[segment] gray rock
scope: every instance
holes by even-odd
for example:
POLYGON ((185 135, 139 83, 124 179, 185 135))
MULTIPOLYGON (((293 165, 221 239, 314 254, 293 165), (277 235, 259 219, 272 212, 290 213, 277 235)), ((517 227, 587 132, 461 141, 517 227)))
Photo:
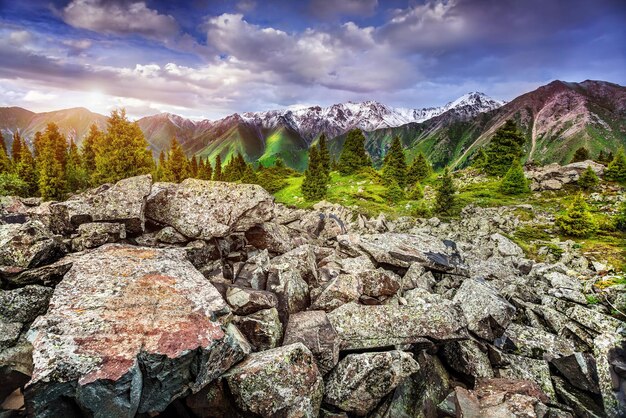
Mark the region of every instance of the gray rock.
MULTIPOLYGON (((10 347, 15 345, 20 335, 23 325, 21 322, 10 322, 1 318, 0 319, 0 350, 10 347)), ((1 307, 0 310, 1 313, 1 307)))
POLYGON ((560 374, 564 376, 571 385, 579 389, 596 394, 600 394, 598 382, 598 376, 596 368, 596 362, 593 356, 587 353, 577 352, 571 355, 553 359, 549 362, 554 365, 558 370, 560 374))
POLYGON ((314 418, 318 416, 324 389, 324 385, 313 356, 309 350, 301 343, 293 344, 249 355, 245 360, 226 373, 223 377, 226 381, 238 407, 246 413, 256 414, 262 417, 274 417, 278 416, 287 418, 306 417, 314 418))
POLYGON ((626 379, 618 374, 612 363, 621 353, 622 360, 624 357, 624 350, 626 343, 624 337, 617 333, 603 333, 596 337, 594 341, 593 353, 595 358, 600 390, 606 415, 612 417, 622 417, 626 408, 626 399, 624 396, 626 385, 626 379))
POLYGON ((144 175, 124 179, 113 185, 107 184, 80 194, 73 196, 64 202, 55 203, 50 206, 51 218, 51 224, 57 228, 57 232, 65 234, 72 233, 80 224, 94 222, 115 222, 125 224, 126 232, 132 235, 143 233, 145 224, 144 210, 146 203, 146 199, 151 190, 152 179, 150 175, 144 175))
POLYGON ((496 243, 496 247, 499 254, 504 257, 523 257, 524 253, 522 249, 516 244, 512 241, 504 236, 498 233, 491 235, 490 239, 496 243))
POLYGON ((299 272, 291 269, 278 269, 271 270, 268 278, 267 289, 276 294, 278 301, 278 310, 282 321, 286 323, 291 314, 305 310, 310 304, 310 297, 309 286, 302 278, 299 272))
POLYGON ((494 377, 486 348, 479 343, 471 339, 469 340, 449 342, 443 345, 443 358, 448 365, 454 370, 466 376, 470 376, 474 378, 487 378, 494 377))
POLYGON ((368 306, 349 303, 342 306, 328 314, 328 318, 341 339, 345 349, 354 349, 384 347, 400 344, 409 344, 423 341, 425 338, 441 341, 464 339, 468 338, 465 319, 457 307, 450 302, 442 300, 436 303, 425 302, 419 305, 407 306, 376 305, 368 306))
POLYGON ((481 338, 491 342, 502 334, 511 321, 516 311, 515 307, 502 298, 497 292, 485 283, 469 279, 463 281, 462 285, 455 294, 453 301, 460 306, 468 322, 468 329, 481 338))
POLYGON ((228 286, 226 293, 226 300, 231 307, 236 315, 248 315, 263 309, 275 308, 279 302, 275 294, 265 291, 260 291, 252 289, 233 286, 228 286))
POLYGON ((283 327, 276 308, 271 308, 258 311, 246 316, 236 316, 233 321, 250 343, 254 351, 261 351, 274 348, 279 345, 283 334, 283 327))
POLYGON ((0 225, 0 265, 16 267, 29 268, 37 267, 55 260, 61 257, 65 252, 65 248, 59 237, 54 235, 45 225, 38 221, 30 221, 23 224, 10 224, 0 225))
POLYGON ((265 249, 275 254, 282 254, 288 252, 296 247, 289 233, 289 228, 281 224, 270 222, 266 222, 264 223, 253 227, 246 231, 245 235, 249 244, 259 249, 265 249))
POLYGON ((53 287, 60 282, 65 274, 72 267, 72 256, 67 256, 51 264, 31 269, 24 270, 20 269, 16 274, 4 275, 3 280, 7 288, 17 288, 35 284, 53 287))
POLYGON ((78 236, 71 240, 73 251, 82 251, 86 249, 96 248, 107 243, 114 243, 126 238, 125 224, 102 222, 95 222, 91 223, 85 223, 78 226, 78 236))
POLYGON ((502 366, 498 371, 500 377, 511 379, 529 380, 535 382, 548 397, 552 400, 556 400, 556 396, 554 388, 552 384, 550 372, 548 363, 543 360, 538 360, 516 355, 501 353, 498 361, 502 366))
POLYGON ((558 395, 560 400, 566 405, 572 408, 577 417, 599 418, 607 416, 604 411, 601 405, 598 405, 592 397, 587 393, 576 388, 564 380, 554 375, 553 379, 555 390, 558 395))
POLYGON ((29 337, 33 343, 34 373, 25 395, 29 413, 40 417, 67 416, 77 406, 95 416, 131 416, 136 413, 161 412, 176 398, 200 389, 244 357, 250 347, 235 327, 225 325, 229 308, 216 290, 186 259, 182 250, 145 248, 114 244, 108 244, 74 259, 73 266, 56 288, 47 313, 32 324, 29 337))
POLYGON ((410 353, 399 351, 348 354, 328 376, 325 383, 325 394, 324 401, 345 411, 360 416, 364 416, 373 409, 379 403, 381 399, 411 375, 419 371, 419 366, 410 353))
POLYGON ((321 311, 313 311, 309 310, 291 315, 286 328, 283 345, 288 345, 300 342, 303 344, 311 351, 315 358, 320 372, 324 375, 330 371, 337 363, 339 358, 340 342, 339 337, 330 322, 325 312, 321 311))
POLYGON ((379 263, 400 267, 407 268, 413 263, 418 263, 431 270, 452 274, 467 275, 468 271, 453 241, 443 241, 437 238, 424 234, 415 235, 391 233, 384 234, 358 235, 341 235, 337 237, 340 247, 354 255, 366 254, 379 263))
POLYGON ((330 281, 311 305, 311 309, 317 309, 329 312, 349 302, 357 302, 363 293, 363 286, 358 277, 348 274, 341 274, 330 281))
POLYGON ((313 246, 309 245, 303 245, 286 253, 273 258, 270 264, 270 281, 272 275, 274 275, 279 271, 289 271, 298 273, 303 280, 311 287, 316 287, 319 285, 318 276, 315 253, 313 246))
POLYGON ((270 258, 267 250, 263 250, 244 262, 235 263, 233 267, 233 272, 235 279, 235 284, 244 287, 249 287, 256 290, 264 290, 266 287, 268 274, 270 267, 270 258))
POLYGON ((156 239, 161 242, 169 244, 182 244, 187 242, 189 240, 185 236, 180 233, 174 228, 170 226, 166 226, 159 231, 156 235, 156 239))
POLYGON ((576 350, 575 346, 569 341, 558 336, 539 329, 522 325, 511 323, 507 328, 503 336, 496 341, 495 345, 502 349, 509 350, 518 354, 533 358, 550 360, 554 358, 573 355, 576 350))
POLYGON ((10 290, 0 290, 0 320, 7 322, 29 323, 35 320, 39 316, 43 314, 47 311, 49 302, 53 292, 52 288, 36 285, 30 285, 18 289, 10 290))
POLYGON ((0 383, 0 400, 4 400, 7 396, 18 388, 24 386, 30 379, 33 370, 32 357, 32 346, 23 335, 19 339, 8 348, 0 349, 0 383))
POLYGON ((244 231, 271 218, 273 209, 273 197, 258 185, 206 181, 194 179, 187 179, 179 184, 167 183, 155 183, 148 198, 146 208, 146 217, 155 222, 173 227, 179 232, 189 238, 209 240, 214 237, 223 237, 235 231, 244 231))

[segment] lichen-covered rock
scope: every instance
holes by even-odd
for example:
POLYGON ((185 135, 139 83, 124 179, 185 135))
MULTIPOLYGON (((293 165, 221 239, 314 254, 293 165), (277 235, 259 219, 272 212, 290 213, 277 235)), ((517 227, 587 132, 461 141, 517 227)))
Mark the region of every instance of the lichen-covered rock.
POLYGON ((418 263, 431 270, 452 274, 467 275, 467 268, 453 241, 443 240, 424 234, 411 234, 386 233, 382 234, 356 235, 351 234, 337 236, 340 247, 355 256, 362 254, 368 255, 379 263, 406 268, 413 263, 418 263))
POLYGON ((310 308, 322 310, 329 312, 349 302, 357 302, 363 293, 363 287, 361 282, 356 276, 347 274, 340 274, 329 282, 312 304, 310 308))
POLYGON ((455 294, 453 301, 460 306, 467 320, 469 330, 478 336, 490 342, 502 335, 502 334, 511 321, 516 311, 515 307, 499 295, 497 291, 485 283, 477 280, 469 279, 463 281, 462 285, 455 294))
POLYGON ((247 287, 257 290, 264 290, 266 287, 268 274, 270 267, 270 258, 267 250, 263 250, 243 262, 235 263, 233 267, 233 273, 236 285, 247 287))
POLYGON ((464 340, 451 342, 444 344, 442 352, 443 358, 450 368, 466 376, 471 376, 475 378, 486 378, 495 377, 488 356, 486 347, 474 340, 464 340))
POLYGON ((503 378, 529 380, 535 382, 548 397, 552 400, 556 400, 556 394, 551 379, 550 369, 548 363, 544 360, 532 359, 527 357, 510 354, 501 353, 497 361, 496 361, 501 368, 498 369, 499 376, 503 378))
POLYGON ((285 226, 274 222, 268 222, 254 226, 245 232, 246 239, 248 240, 248 243, 258 249, 265 249, 275 254, 283 254, 295 248, 296 246, 289 233, 289 229, 285 226))
POLYGON ((35 284, 51 287, 53 287, 60 282, 67 271, 71 268, 73 256, 69 255, 62 258, 54 263, 31 269, 20 269, 10 274, 5 273, 0 275, 3 283, 3 286, 7 288, 17 288, 35 284))
POLYGON ((500 256, 507 257, 523 257, 524 253, 522 249, 516 244, 512 241, 501 234, 498 233, 491 235, 490 239, 496 243, 496 247, 498 252, 500 256))
POLYGON ((12 290, 0 290, 0 320, 10 322, 29 323, 33 321, 40 315, 44 314, 48 308, 48 304, 53 292, 53 288, 37 285, 31 285, 12 290))
POLYGON ((324 375, 336 365, 339 359, 340 341, 337 334, 324 311, 313 311, 309 310, 291 315, 286 328, 283 345, 287 345, 299 342, 303 343, 312 353, 315 357, 320 372, 324 375))
POLYGON ((8 395, 18 388, 24 386, 30 379, 33 370, 32 357, 32 346, 23 335, 9 347, 0 350, 0 400, 4 400, 8 395))
POLYGON ((410 344, 422 341, 426 338, 438 341, 456 340, 468 338, 467 323, 463 315, 454 304, 446 300, 440 300, 436 302, 424 302, 419 304, 399 306, 387 305, 360 305, 353 303, 346 304, 328 314, 329 320, 343 342, 343 349, 355 349, 385 347, 400 344, 410 344))
POLYGON ((283 332, 283 327, 276 309, 273 308, 269 309, 264 309, 248 315, 235 317, 233 321, 250 343, 254 351, 261 351, 275 348, 279 343, 282 337, 283 332))
POLYGON ((135 235, 143 232, 145 223, 144 210, 146 203, 146 199, 151 190, 152 179, 150 175, 142 175, 121 180, 114 185, 106 184, 80 194, 72 196, 67 201, 51 204, 50 209, 52 219, 51 223, 59 233, 68 234, 73 232, 80 224, 94 222, 115 222, 124 224, 127 233, 135 235))
POLYGON ((295 268, 288 264, 282 265, 276 266, 271 266, 269 274, 266 289, 276 294, 278 301, 278 309, 282 322, 287 322, 289 315, 298 312, 305 310, 310 304, 310 290, 308 284, 302 277, 301 273, 295 268))
POLYGON ((297 272, 308 285, 314 287, 318 286, 318 276, 315 252, 313 246, 306 244, 298 247, 286 253, 273 258, 270 267, 270 280, 274 274, 280 271, 286 271, 297 272))
POLYGON ((16 267, 29 268, 37 267, 47 263, 51 262, 60 257, 65 253, 65 248, 59 237, 54 235, 45 225, 38 221, 30 221, 23 224, 10 224, 0 225, 0 265, 16 267))
POLYGON ((172 227, 166 226, 157 233, 155 238, 160 242, 171 244, 182 244, 187 242, 188 240, 186 237, 177 231, 172 227))
POLYGON ((226 299, 236 315, 248 315, 263 309, 275 308, 278 304, 278 300, 275 294, 269 292, 234 286, 229 286, 226 291, 226 299))
POLYGON ((96 417, 115 416, 132 416, 136 413, 151 413, 163 411, 171 401, 192 391, 197 391, 243 358, 249 350, 249 345, 234 326, 223 324, 230 310, 218 292, 186 259, 183 250, 145 248, 114 244, 108 244, 74 259, 73 266, 56 288, 47 313, 32 324, 30 337, 33 347, 34 372, 26 392, 27 407, 30 414, 38 417, 69 416, 77 406, 96 417))
POLYGON ((598 376, 596 366, 596 362, 592 354, 577 352, 567 356, 552 359, 550 363, 556 367, 561 375, 565 377, 569 383, 575 387, 591 393, 600 394, 598 382, 598 376))
POLYGON ((323 395, 324 385, 313 356, 309 350, 301 343, 297 343, 262 352, 250 354, 245 360, 226 373, 223 377, 226 381, 238 407, 248 413, 256 414, 262 417, 274 417, 278 416, 287 418, 306 417, 317 418, 323 395))
POLYGON ((146 208, 146 217, 155 222, 173 227, 179 232, 189 238, 202 239, 208 240, 214 237, 223 237, 234 231, 245 231, 254 226, 270 219, 273 211, 273 197, 261 187, 256 185, 186 179, 179 184, 169 183, 155 183, 148 198, 146 208))
POLYGON ((532 358, 543 359, 551 359, 557 357, 573 355, 576 349, 573 343, 565 339, 537 328, 511 323, 507 328, 503 336, 495 341, 495 345, 503 349, 532 358))
POLYGON ((594 341, 593 353, 595 358, 600 390, 606 415, 610 417, 623 417, 626 410, 626 397, 624 396, 626 388, 626 379, 624 376, 624 364, 626 364, 626 339, 618 333, 603 333, 596 337, 594 341), (618 373, 618 368, 621 364, 621 373, 618 373))
POLYGON ((86 223, 78 226, 78 236, 72 239, 72 247, 73 251, 82 251, 86 249, 95 248, 108 243, 113 243, 126 238, 125 224, 102 222, 94 222, 92 223, 86 223))
POLYGON ((356 354, 350 354, 340 361, 328 376, 325 383, 325 394, 324 401, 345 411, 360 416, 364 416, 373 409, 379 403, 381 399, 411 375, 419 371, 419 366, 410 353, 399 351, 391 351, 356 354))

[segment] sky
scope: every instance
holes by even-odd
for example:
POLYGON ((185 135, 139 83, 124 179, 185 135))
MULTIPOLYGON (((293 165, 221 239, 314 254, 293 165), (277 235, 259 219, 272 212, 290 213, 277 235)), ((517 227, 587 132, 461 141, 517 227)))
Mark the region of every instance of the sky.
POLYGON ((196 119, 217 119, 233 113, 355 101, 376 100, 391 106, 417 108, 442 105, 470 91, 481 91, 496 99, 508 100, 556 79, 568 81, 603 80, 626 85, 626 2, 622 0, 291 0, 199 0, 177 1, 153 0, 0 0, 0 106, 19 106, 40 112, 80 106, 104 114, 123 106, 132 117, 168 112, 196 119))

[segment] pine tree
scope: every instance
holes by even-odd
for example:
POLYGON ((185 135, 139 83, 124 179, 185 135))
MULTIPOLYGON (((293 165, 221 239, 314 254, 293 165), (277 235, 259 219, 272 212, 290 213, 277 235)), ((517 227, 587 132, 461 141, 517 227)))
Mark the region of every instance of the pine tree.
POLYGON ((172 137, 170 144, 170 148, 168 152, 167 159, 164 168, 164 181, 178 183, 189 177, 190 171, 189 162, 182 148, 175 137, 172 137))
POLYGON ((580 176, 577 183, 580 187, 585 190, 592 190, 595 186, 599 184, 599 179, 594 171, 591 166, 587 166, 585 170, 580 176))
POLYGON ((606 179, 619 182, 626 182, 626 157, 623 148, 620 148, 615 156, 609 164, 604 174, 606 179))
POLYGON ((390 182, 387 187, 386 193, 385 195, 387 200, 391 203, 397 203, 404 199, 405 195, 403 190, 395 179, 392 178, 390 182))
POLYGON ((353 174, 363 167, 371 166, 371 160, 365 149, 365 137, 360 129, 354 129, 348 133, 339 160, 339 170, 342 175, 348 175, 353 174))
POLYGON ((516 123, 512 120, 508 120, 501 128, 497 130, 487 147, 486 153, 488 158, 488 163, 485 168, 488 175, 502 176, 507 172, 514 160, 521 159, 523 151, 522 149, 525 139, 518 130, 516 123))
POLYGON ((4 141, 4 139, 0 132, 0 174, 2 174, 10 172, 11 168, 11 162, 9 157, 7 154, 6 145, 4 141))
POLYGON ((213 175, 213 171, 210 160, 206 159, 203 164, 203 171, 202 169, 201 179, 206 180, 212 180, 213 175))
POLYGON ((62 199, 65 195, 66 188, 65 179, 65 172, 62 164, 66 157, 61 158, 58 154, 59 144, 67 144, 65 137, 59 132, 57 124, 49 123, 46 128, 45 132, 39 136, 37 146, 37 156, 36 163, 37 169, 39 194, 43 200, 62 199))
POLYGON ((309 160, 307 169, 305 172, 304 178, 301 186, 301 190, 305 199, 310 201, 323 199, 327 191, 327 181, 328 177, 325 173, 324 169, 317 146, 313 145, 309 151, 309 160))
POLYGON ((319 149, 319 153, 321 164, 323 168, 323 172, 328 176, 330 176, 331 168, 331 157, 328 148, 326 138, 326 134, 322 133, 319 139, 318 145, 319 149))
POLYGON ((124 178, 151 173, 154 168, 154 161, 146 140, 137 122, 129 122, 124 109, 119 111, 114 110, 109 118, 107 132, 97 144, 96 151, 96 169, 94 173, 94 181, 98 184, 110 182, 116 182, 124 178))
POLYGON ((226 165, 223 171, 223 175, 224 181, 235 182, 241 179, 243 175, 246 168, 246 163, 243 157, 239 152, 231 157, 230 161, 226 165))
POLYGON ((190 176, 193 178, 198 178, 198 170, 199 166, 198 165, 198 161, 195 154, 194 154, 191 159, 189 164, 190 170, 190 176))
POLYGON ((407 183, 409 186, 413 185, 418 182, 421 182, 430 176, 432 172, 432 168, 429 162, 421 151, 415 158, 413 162, 409 168, 407 174, 407 183))
POLYGON ((21 158, 21 151, 24 146, 19 132, 15 132, 13 135, 12 150, 11 152, 12 164, 15 170, 21 158))
POLYGON ((575 152, 572 158, 571 163, 585 161, 590 159, 590 154, 588 149, 584 147, 579 147, 575 152))
POLYGON ((383 178, 386 179, 387 184, 390 184, 389 181, 395 181, 402 190, 406 186, 407 180, 407 166, 405 156, 400 139, 397 135, 393 140, 389 150, 384 158, 382 170, 383 170, 383 178))
POLYGON ((582 194, 578 194, 574 199, 573 203, 568 207, 565 213, 557 217, 555 222, 558 228, 566 235, 576 237, 585 237, 591 235, 597 228, 597 227, 589 211, 589 209, 582 194))
POLYGON ((477 152, 473 159, 471 166, 479 170, 484 171, 488 163, 488 156, 483 147, 481 147, 477 152))
POLYGON ((413 186, 410 191, 409 195, 409 199, 412 200, 419 200, 423 199, 424 195, 424 192, 422 187, 420 183, 418 182, 413 185, 413 186))
POLYGON ((219 153, 216 157, 215 162, 215 167, 213 171, 213 180, 216 181, 223 181, 222 166, 221 157, 219 153))
POLYGON ((35 160, 28 146, 23 141, 20 153, 20 158, 15 171, 18 176, 26 185, 25 190, 25 194, 29 196, 35 196, 38 191, 38 181, 35 160))
POLYGON ((524 174, 523 168, 519 160, 515 159, 510 168, 502 180, 500 186, 500 191, 505 194, 512 195, 524 194, 530 192, 529 183, 524 174))
POLYGON ((166 160, 165 151, 162 149, 159 154, 159 158, 154 170, 153 175, 153 179, 155 182, 166 181, 164 180, 165 174, 165 167, 167 163, 166 160))
POLYGON ((456 212, 456 188, 452 176, 448 167, 446 167, 442 176, 440 176, 440 182, 437 188, 436 193, 434 208, 437 213, 443 216, 453 216, 456 212))
POLYGON ((82 163, 78 148, 71 138, 68 150, 65 171, 66 185, 69 192, 73 192, 82 189, 88 185, 88 177, 85 168, 82 163))
POLYGON ((250 164, 246 164, 243 174, 241 178, 241 182, 247 184, 258 184, 258 178, 256 173, 250 164))
POLYGON ((87 136, 84 140, 82 144, 82 161, 83 167, 88 177, 91 177, 95 171, 96 167, 96 144, 100 143, 104 134, 98 128, 96 124, 92 124, 89 132, 87 136))

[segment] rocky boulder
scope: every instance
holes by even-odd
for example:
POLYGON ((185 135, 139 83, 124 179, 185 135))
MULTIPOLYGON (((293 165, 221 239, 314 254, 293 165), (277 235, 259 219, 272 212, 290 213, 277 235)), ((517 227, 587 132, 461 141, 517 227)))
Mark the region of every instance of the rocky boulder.
POLYGON ((31 268, 40 266, 53 261, 61 256, 65 253, 65 247, 60 238, 52 233, 45 225, 38 221, 30 221, 23 224, 10 224, 0 225, 0 265, 25 268, 31 268))
POLYGON ((250 348, 234 325, 226 325, 229 309, 218 292, 192 265, 181 250, 144 248, 117 244, 108 244, 74 259, 72 267, 55 289, 48 312, 33 323, 30 336, 33 346, 34 373, 26 391, 27 408, 30 414, 37 417, 73 416, 77 407, 95 416, 132 416, 136 413, 154 413, 162 411, 176 398, 200 389, 244 357, 250 348))
POLYGON ((155 183, 147 200, 146 215, 150 220, 159 224, 172 226, 179 232, 189 238, 206 240, 216 237, 223 237, 235 231, 245 231, 270 219, 273 213, 273 197, 261 187, 256 185, 186 179, 179 184, 169 183, 155 183))
POLYGON ((124 224, 127 233, 134 235, 144 232, 146 197, 150 194, 152 182, 151 175, 144 175, 124 179, 113 185, 106 184, 81 194, 75 195, 63 202, 55 203, 50 206, 51 218, 51 223, 59 233, 68 234, 73 232, 80 224, 94 222, 115 222, 124 224))
POLYGON ((581 162, 577 162, 562 166, 557 163, 555 163, 540 167, 532 167, 526 170, 526 177, 531 180, 531 189, 536 191, 547 190, 557 190, 562 188, 564 184, 575 183, 586 168, 590 166, 598 176, 602 176, 604 172, 605 168, 602 164, 597 163, 591 160, 581 162))
POLYGON ((325 383, 325 394, 324 401, 345 411, 360 416, 364 416, 378 404, 382 398, 394 389, 408 377, 419 371, 419 366, 410 353, 399 351, 390 351, 388 352, 377 352, 347 355, 328 376, 325 383))
POLYGON ((324 390, 324 385, 312 354, 301 342, 261 352, 250 354, 247 359, 226 373, 223 378, 225 379, 238 407, 245 412, 255 414, 262 417, 283 417, 287 418, 306 417, 314 418, 318 416, 324 390))

